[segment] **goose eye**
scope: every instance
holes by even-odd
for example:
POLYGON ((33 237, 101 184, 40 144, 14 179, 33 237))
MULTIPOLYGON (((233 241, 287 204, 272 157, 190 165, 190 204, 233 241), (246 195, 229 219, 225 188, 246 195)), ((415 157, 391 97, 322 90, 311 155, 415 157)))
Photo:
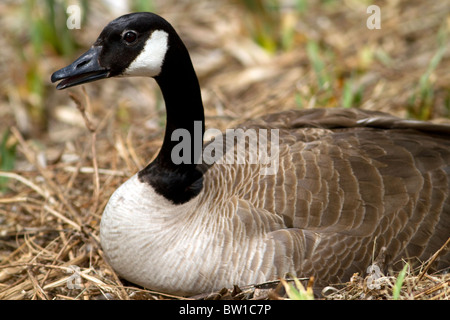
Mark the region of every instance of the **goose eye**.
POLYGON ((137 37, 137 33, 133 31, 127 31, 122 37, 125 42, 129 44, 131 44, 136 41, 137 37))

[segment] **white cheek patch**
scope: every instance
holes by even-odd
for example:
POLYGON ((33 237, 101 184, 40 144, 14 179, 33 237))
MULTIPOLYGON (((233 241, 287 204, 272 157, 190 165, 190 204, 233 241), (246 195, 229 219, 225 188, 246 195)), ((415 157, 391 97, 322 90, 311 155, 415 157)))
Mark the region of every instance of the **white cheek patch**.
POLYGON ((146 42, 144 47, 142 51, 128 67, 123 73, 124 76, 141 76, 154 77, 160 74, 161 70, 168 48, 168 35, 165 31, 159 30, 155 30, 150 37, 146 42))

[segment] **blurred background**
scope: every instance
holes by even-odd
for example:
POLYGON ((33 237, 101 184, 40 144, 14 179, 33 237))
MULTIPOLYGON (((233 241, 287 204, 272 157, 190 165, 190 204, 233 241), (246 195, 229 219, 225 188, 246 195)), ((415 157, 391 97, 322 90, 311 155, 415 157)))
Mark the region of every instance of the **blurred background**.
MULTIPOLYGON (((171 22, 181 35, 190 50, 202 86, 207 116, 226 121, 215 126, 231 125, 233 121, 283 109, 339 106, 383 110, 400 116, 426 120, 450 117, 449 24, 450 1, 425 1, 315 0, 251 0, 187 1, 130 0, 110 1, 23 0, 19 1, 2 1, 0 8, 2 34, 0 38, 0 114, 2 142, 1 170, 12 169, 12 162, 4 153, 13 152, 8 130, 13 125, 26 137, 50 145, 66 142, 84 132, 84 124, 67 91, 58 92, 48 79, 54 71, 68 64, 92 44, 104 26, 115 17, 131 11, 152 11, 158 13, 171 22), (81 19, 79 29, 69 29, 66 22, 70 15, 66 9, 72 4, 80 7, 81 19), (371 15, 366 8, 375 3, 380 9, 380 29, 369 29, 366 24, 371 15)), ((90 101, 92 116, 101 119, 112 109, 123 127, 133 125, 151 130, 160 130, 164 123, 164 106, 158 91, 151 80, 133 79, 122 79, 85 85, 90 101)), ((70 90, 80 92, 80 87, 70 90)))
MULTIPOLYGON (((53 72, 67 65, 90 47, 106 24, 118 16, 133 11, 152 11, 163 16, 174 26, 189 49, 201 84, 206 116, 206 126, 223 130, 245 120, 275 111, 321 107, 360 108, 385 111, 401 117, 450 123, 450 1, 393 0, 389 1, 355 0, 178 0, 67 1, 63 0, 5 0, 0 3, 0 164, 0 263, 6 264, 15 261, 67 261, 86 251, 85 242, 72 246, 72 254, 53 256, 48 252, 56 252, 75 239, 61 233, 61 225, 74 227, 74 235, 81 232, 69 222, 90 227, 95 238, 101 213, 111 193, 125 179, 147 164, 159 149, 164 130, 165 116, 164 104, 159 90, 152 79, 109 79, 58 92, 49 79, 53 72), (80 9, 80 29, 69 29, 66 24, 71 13, 66 10, 71 4, 80 9), (373 12, 366 12, 370 4, 380 7, 379 29, 368 28, 373 12), (46 248, 48 257, 36 248, 46 248)), ((0 291, 23 297, 17 287, 9 287, 24 271, 19 268, 13 278, 0 274, 0 291)), ((91 259, 89 263, 103 270, 101 259, 91 259)))

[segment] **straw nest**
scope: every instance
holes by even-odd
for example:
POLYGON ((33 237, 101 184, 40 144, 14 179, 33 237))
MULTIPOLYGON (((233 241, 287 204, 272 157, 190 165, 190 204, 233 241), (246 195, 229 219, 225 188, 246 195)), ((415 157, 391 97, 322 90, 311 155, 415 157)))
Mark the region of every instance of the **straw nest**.
MULTIPOLYGON (((37 120, 28 106, 33 97, 19 86, 25 62, 18 62, 18 53, 7 49, 12 38, 1 39, 4 63, 0 69, 0 107, 2 128, 10 128, 10 134, 4 146, 16 146, 15 169, 1 172, 0 176, 8 179, 7 186, 0 195, 0 299, 185 299, 138 288, 118 278, 104 260, 99 241, 99 225, 103 209, 113 191, 130 176, 148 163, 157 152, 162 139, 165 115, 160 93, 152 81, 139 79, 109 80, 58 93, 48 81, 52 72, 70 62, 47 50, 40 59, 40 71, 43 75, 45 116, 37 120)), ((450 112, 450 55, 447 38, 450 28, 450 7, 443 1, 379 1, 382 17, 380 30, 370 30, 366 27, 367 5, 350 0, 327 5, 312 2, 304 11, 297 10, 287 1, 282 2, 282 7, 275 16, 270 11, 254 14, 238 1, 155 2, 156 11, 172 22, 188 46, 201 82, 208 128, 226 129, 246 119, 282 109, 342 106, 349 94, 356 107, 390 112, 403 117, 417 116, 446 123, 450 112), (280 39, 289 31, 289 45, 268 51, 254 42, 258 30, 251 27, 271 23, 280 39), (421 89, 430 91, 426 102, 421 89), (318 85, 321 75, 327 80, 318 85)), ((343 284, 331 284, 324 292, 325 299, 391 299, 399 274, 378 276, 374 286, 372 274, 356 275, 343 284)), ((427 262, 423 262, 421 269, 407 270, 398 299, 450 299, 450 274, 428 274, 427 262)), ((197 299, 284 299, 278 289, 264 290, 268 284, 244 288, 227 288, 219 292, 190 298, 197 299)), ((78 36, 86 49, 105 24, 117 15, 98 2, 92 2, 91 15, 78 36)), ((14 12, 13 4, 5 3, 0 10, 14 12)), ((3 30, 17 31, 9 25, 2 25, 3 30)), ((26 39, 22 50, 28 50, 26 39)))

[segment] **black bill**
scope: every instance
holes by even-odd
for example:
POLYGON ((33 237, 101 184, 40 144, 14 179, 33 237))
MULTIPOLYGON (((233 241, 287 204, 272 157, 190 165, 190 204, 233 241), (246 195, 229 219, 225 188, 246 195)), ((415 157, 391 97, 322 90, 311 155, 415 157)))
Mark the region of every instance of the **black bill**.
POLYGON ((77 85, 109 77, 109 70, 99 65, 99 57, 102 47, 100 46, 94 46, 71 64, 53 73, 50 79, 53 83, 57 81, 62 80, 56 87, 58 89, 63 89, 77 85))

